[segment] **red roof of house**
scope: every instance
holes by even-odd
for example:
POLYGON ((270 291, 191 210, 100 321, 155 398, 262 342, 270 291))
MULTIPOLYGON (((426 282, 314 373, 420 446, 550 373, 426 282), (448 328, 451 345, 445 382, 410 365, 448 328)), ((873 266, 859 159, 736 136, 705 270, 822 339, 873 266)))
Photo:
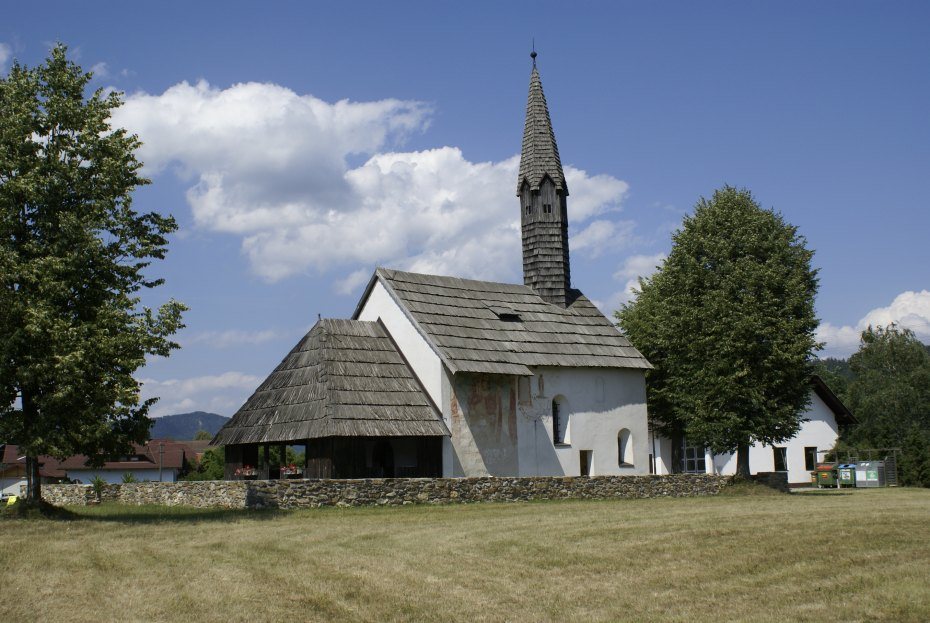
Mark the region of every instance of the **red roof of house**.
MULTIPOLYGON (((0 448, 2 448, 0 463, 4 470, 9 466, 15 466, 22 469, 25 474, 25 456, 20 450, 18 446, 13 444, 1 444, 0 448)), ((40 472, 40 476, 50 478, 64 478, 67 474, 60 468, 61 462, 53 457, 44 455, 39 457, 40 472)))
MULTIPOLYGON (((118 460, 104 462, 100 469, 107 470, 150 469, 156 469, 160 466, 166 469, 180 469, 183 465, 186 454, 190 460, 194 460, 194 452, 181 443, 165 439, 154 439, 144 445, 134 444, 133 453, 118 460)), ((86 455, 74 455, 64 460, 61 464, 61 469, 70 470, 89 469, 86 455)))

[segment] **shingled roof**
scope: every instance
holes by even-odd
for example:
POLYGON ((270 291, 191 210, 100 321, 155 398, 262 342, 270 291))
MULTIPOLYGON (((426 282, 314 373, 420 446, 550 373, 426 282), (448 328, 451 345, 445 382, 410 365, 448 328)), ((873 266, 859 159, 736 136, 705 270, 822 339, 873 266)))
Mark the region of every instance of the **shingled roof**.
MULTIPOLYGON (((648 362, 598 309, 577 290, 573 291, 574 300, 565 308, 547 303, 528 286, 421 274, 378 268, 369 285, 369 292, 379 280, 395 299, 452 373, 465 372, 523 375, 531 375, 530 366, 652 368, 648 362)), ((354 314, 357 318, 367 297, 367 291, 354 314)))
POLYGON ((319 321, 291 351, 232 418, 215 436, 213 445, 294 441, 335 436, 442 436, 450 433, 381 324, 354 320, 323 319, 319 321))
POLYGON ((539 189, 543 179, 547 174, 556 186, 567 196, 568 191, 545 97, 543 91, 540 77, 534 62, 530 83, 517 189, 517 194, 520 195, 522 184, 526 181, 534 191, 539 189))

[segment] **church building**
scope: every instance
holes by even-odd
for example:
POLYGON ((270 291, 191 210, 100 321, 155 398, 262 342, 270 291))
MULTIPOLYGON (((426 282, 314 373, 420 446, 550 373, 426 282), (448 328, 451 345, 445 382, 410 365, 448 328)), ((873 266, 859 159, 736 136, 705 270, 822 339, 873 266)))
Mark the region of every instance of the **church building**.
POLYGON ((652 366, 583 294, 571 286, 568 226, 568 190, 534 54, 514 207, 521 216, 524 284, 497 283, 377 268, 350 320, 321 319, 281 362, 212 441, 226 447, 226 477, 274 478, 294 473, 307 478, 526 476, 649 474, 651 460, 646 405, 645 371, 652 366), (304 446, 305 462, 300 466, 273 465, 271 447, 304 446))

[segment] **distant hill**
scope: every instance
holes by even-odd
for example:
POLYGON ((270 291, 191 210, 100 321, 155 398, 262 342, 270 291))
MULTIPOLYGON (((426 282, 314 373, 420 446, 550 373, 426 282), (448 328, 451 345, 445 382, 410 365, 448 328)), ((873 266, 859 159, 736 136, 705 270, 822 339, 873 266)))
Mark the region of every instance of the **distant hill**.
POLYGON ((151 438, 167 438, 177 440, 191 440, 199 430, 204 430, 213 435, 231 418, 217 414, 198 411, 190 413, 178 414, 154 418, 151 433, 151 438))

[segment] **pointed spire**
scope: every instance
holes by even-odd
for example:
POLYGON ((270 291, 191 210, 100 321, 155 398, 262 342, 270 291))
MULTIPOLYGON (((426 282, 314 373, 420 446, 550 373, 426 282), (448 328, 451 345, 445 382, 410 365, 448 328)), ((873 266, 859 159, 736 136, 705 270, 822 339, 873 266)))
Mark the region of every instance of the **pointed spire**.
POLYGON ((528 98, 517 189, 517 195, 525 180, 537 192, 543 179, 547 174, 561 193, 567 196, 568 192, 547 105, 538 71, 536 67, 536 55, 535 48, 531 54, 533 61, 528 98))
POLYGON ((538 71, 535 65, 536 55, 535 48, 530 56, 533 60, 517 190, 520 201, 524 283, 529 286, 546 302, 566 308, 571 302, 571 293, 567 206, 567 189, 549 114, 538 71))

